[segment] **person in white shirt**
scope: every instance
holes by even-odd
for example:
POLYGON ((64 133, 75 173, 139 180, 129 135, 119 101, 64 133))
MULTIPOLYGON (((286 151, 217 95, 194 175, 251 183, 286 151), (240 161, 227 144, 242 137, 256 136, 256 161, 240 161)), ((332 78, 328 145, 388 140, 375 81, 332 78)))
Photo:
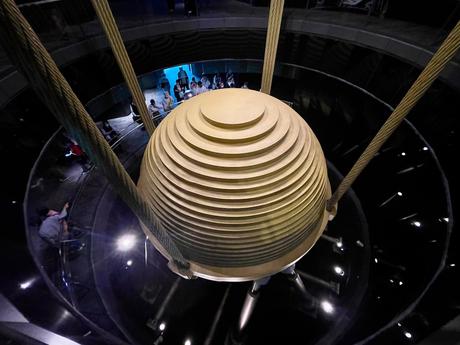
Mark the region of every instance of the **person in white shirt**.
POLYGON ((197 95, 197 90, 198 88, 196 83, 194 82, 193 81, 190 85, 190 89, 193 95, 193 96, 197 95))
POLYGON ((174 104, 174 100, 173 99, 170 95, 168 91, 165 91, 164 93, 164 97, 162 101, 163 108, 164 112, 168 112, 168 111, 172 110, 174 104))
POLYGON ((209 89, 211 85, 210 81, 208 80, 207 76, 203 75, 202 76, 201 81, 203 85, 206 89, 209 89))

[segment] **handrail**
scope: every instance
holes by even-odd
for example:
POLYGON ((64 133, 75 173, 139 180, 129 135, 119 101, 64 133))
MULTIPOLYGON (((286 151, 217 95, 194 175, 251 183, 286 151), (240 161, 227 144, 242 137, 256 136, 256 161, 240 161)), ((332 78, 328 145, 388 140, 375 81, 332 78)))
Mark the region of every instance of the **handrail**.
MULTIPOLYGON (((112 150, 113 149, 115 149, 120 144, 122 140, 128 136, 133 132, 139 128, 145 127, 143 123, 141 123, 139 124, 130 130, 125 134, 122 136, 117 138, 117 140, 113 143, 111 143, 112 150)), ((174 108, 160 115, 158 115, 158 118, 163 118, 169 114, 175 107, 183 102, 184 101, 182 101, 174 103, 174 108)))
MULTIPOLYGON (((88 319, 71 305, 62 294, 50 280, 38 260, 34 254, 34 250, 28 232, 27 218, 25 218, 25 227, 27 242, 30 251, 31 251, 33 259, 36 265, 44 279, 48 287, 70 311, 87 322, 92 323, 92 321, 88 319)), ((282 65, 306 70, 347 85, 373 99, 384 106, 391 111, 393 109, 391 105, 386 103, 370 92, 354 84, 339 77, 315 69, 297 65, 283 63, 282 65)), ((29 175, 23 207, 25 217, 28 215, 27 207, 28 201, 28 196, 32 180, 36 169, 44 153, 61 128, 59 128, 50 138, 44 146, 33 166, 29 175)), ((447 192, 446 199, 446 203, 448 211, 448 216, 452 218, 452 207, 450 197, 448 192, 449 188, 447 179, 435 153, 430 148, 430 154, 433 158, 436 166, 440 173, 443 186, 447 192)), ((445 261, 447 254, 445 250, 442 255, 442 261, 437 270, 434 274, 427 287, 420 295, 417 299, 410 303, 406 310, 412 310, 415 308, 417 301, 419 301, 439 275, 445 265, 445 261)), ((411 122, 406 119, 403 121, 416 132, 422 142, 428 147, 430 146, 420 133, 417 132, 411 122)), ((401 313, 383 327, 387 329, 393 324, 400 321, 404 315, 401 313)), ((449 241, 453 223, 449 222, 446 242, 449 241)), ((128 133, 123 134, 123 139, 135 131, 131 128, 128 133)), ((92 325, 95 330, 99 327, 95 324, 92 325)), ((260 62, 260 60, 251 59, 251 61, 260 62)), ((225 59, 234 61, 237 59, 225 59)), ((247 59, 238 61, 249 61, 247 59)), ((117 142, 117 147, 121 144, 117 142)), ((115 141, 111 146, 115 145, 115 141)), ((100 329, 104 332, 107 331, 100 329)))
POLYGON ((41 276, 48 288, 62 305, 73 314, 73 315, 81 320, 92 330, 99 334, 103 337, 111 341, 111 343, 119 345, 129 345, 129 344, 121 340, 97 325, 78 310, 69 302, 51 280, 35 253, 35 249, 32 243, 31 235, 29 235, 28 212, 27 205, 28 207, 29 194, 31 184, 38 165, 40 162, 43 155, 57 135, 62 130, 62 126, 60 126, 47 141, 40 152, 29 174, 23 203, 24 227, 27 245, 33 261, 41 276))
POLYGON ((57 2, 61 2, 64 0, 40 0, 38 1, 30 2, 28 3, 18 4, 19 9, 20 8, 24 7, 37 6, 45 4, 53 3, 57 2))

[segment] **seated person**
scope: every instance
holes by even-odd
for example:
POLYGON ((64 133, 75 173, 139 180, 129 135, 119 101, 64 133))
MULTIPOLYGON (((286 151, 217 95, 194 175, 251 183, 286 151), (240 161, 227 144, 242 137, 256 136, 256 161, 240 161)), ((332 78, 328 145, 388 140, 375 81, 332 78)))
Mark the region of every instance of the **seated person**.
POLYGON ((120 134, 112 128, 108 120, 103 120, 102 123, 102 132, 107 141, 113 140, 115 138, 120 134))
POLYGON ((203 86, 207 89, 210 89, 211 87, 211 83, 208 79, 206 75, 202 74, 201 82, 203 86))
POLYGON ((162 118, 160 114, 160 109, 162 109, 158 106, 156 104, 154 99, 151 99, 147 109, 151 118, 152 118, 155 125, 157 127, 162 118))
POLYGON ((197 95, 198 87, 196 83, 194 82, 193 81, 190 85, 190 89, 193 95, 193 96, 197 95))
POLYGON ((196 94, 197 95, 208 91, 208 90, 203 84, 200 80, 197 85, 196 94))
POLYGON ((183 100, 185 91, 185 87, 181 86, 179 79, 178 79, 174 87, 174 94, 177 102, 179 102, 183 100))
POLYGON ((153 99, 151 99, 148 108, 149 115, 153 118, 156 116, 160 115, 160 108, 156 106, 155 100, 153 99))
POLYGON ((162 101, 162 105, 164 112, 167 112, 173 109, 174 101, 172 97, 170 96, 169 92, 165 91, 164 93, 164 97, 162 101))
POLYGON ((82 149, 78 143, 77 143, 73 140, 72 139, 68 146, 68 150, 70 150, 64 155, 67 157, 74 157, 78 164, 80 164, 81 168, 82 168, 83 172, 88 172, 91 168, 92 166, 86 154, 82 149))

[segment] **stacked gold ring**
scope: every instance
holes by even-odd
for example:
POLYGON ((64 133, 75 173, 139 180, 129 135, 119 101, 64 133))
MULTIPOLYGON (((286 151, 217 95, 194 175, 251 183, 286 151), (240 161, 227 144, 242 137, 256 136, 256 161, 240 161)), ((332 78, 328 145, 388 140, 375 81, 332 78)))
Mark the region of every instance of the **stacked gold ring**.
MULTIPOLYGON (((306 122, 289 106, 269 95, 246 89, 223 89, 202 94, 186 101, 165 118, 152 136, 144 154, 138 188, 152 208, 166 230, 191 263, 191 270, 198 276, 215 280, 237 281, 253 279, 278 272, 296 261, 312 247, 327 223, 326 201, 331 195, 325 159, 320 144, 306 122)), ((155 246, 167 257, 166 252, 153 237, 149 236, 155 246)))

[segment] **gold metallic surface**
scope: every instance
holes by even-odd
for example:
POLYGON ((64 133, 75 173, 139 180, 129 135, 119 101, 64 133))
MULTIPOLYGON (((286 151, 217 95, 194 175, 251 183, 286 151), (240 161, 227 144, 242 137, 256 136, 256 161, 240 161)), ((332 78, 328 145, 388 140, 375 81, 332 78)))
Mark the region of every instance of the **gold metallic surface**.
MULTIPOLYGON (((246 89, 225 89, 204 93, 186 101, 165 118, 152 136, 144 154, 138 188, 191 265, 191 270, 197 276, 214 280, 237 281, 250 280, 280 271, 296 261, 312 247, 327 223, 326 200, 331 196, 325 159, 320 144, 306 122, 286 104, 266 94, 246 89)), ((149 235, 154 246, 167 257, 166 251, 149 235)), ((150 231, 144 227, 147 236, 150 231)))

